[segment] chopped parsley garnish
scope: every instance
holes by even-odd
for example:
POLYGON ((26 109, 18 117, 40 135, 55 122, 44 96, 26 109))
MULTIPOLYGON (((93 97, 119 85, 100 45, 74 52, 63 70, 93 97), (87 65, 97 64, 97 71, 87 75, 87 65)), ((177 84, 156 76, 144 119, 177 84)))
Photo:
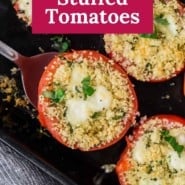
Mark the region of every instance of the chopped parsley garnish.
MULTIPOLYGON (((140 34, 140 37, 154 39, 158 39, 159 38, 157 26, 155 26, 154 33, 150 34, 140 34)), ((169 25, 169 23, 167 19, 163 17, 162 13, 161 15, 156 16, 155 18, 155 22, 158 24, 165 25, 163 26, 169 25)))
POLYGON ((51 91, 46 90, 46 92, 45 90, 43 94, 44 96, 45 97, 50 99, 54 102, 57 103, 61 102, 64 98, 65 94, 65 91, 63 89, 59 88, 59 89, 51 91))
POLYGON ((91 118, 95 119, 101 115, 101 112, 94 112, 91 117, 91 118))
POLYGON ((161 131, 161 135, 163 139, 171 145, 171 146, 178 154, 180 156, 184 149, 184 146, 179 144, 178 143, 176 140, 176 138, 170 135, 169 130, 162 129, 164 130, 161 131))
POLYGON ((151 73, 152 71, 153 66, 152 65, 151 63, 148 63, 145 65, 144 72, 151 73))
POLYGON ((154 33, 150 34, 140 34, 140 37, 154 39, 158 39, 157 29, 155 27, 154 33))
POLYGON ((52 48, 53 48, 60 52, 64 52, 68 50, 70 46, 71 42, 68 38, 61 36, 55 36, 53 37, 49 40, 53 41, 52 48))
POLYGON ((82 81, 81 81, 83 93, 86 100, 87 96, 89 96, 94 95, 92 94, 96 91, 95 90, 90 84, 91 79, 90 76, 85 77, 82 81))
POLYGON ((162 17, 164 16, 162 14, 155 17, 155 22, 162 25, 169 25, 169 23, 167 19, 162 17))

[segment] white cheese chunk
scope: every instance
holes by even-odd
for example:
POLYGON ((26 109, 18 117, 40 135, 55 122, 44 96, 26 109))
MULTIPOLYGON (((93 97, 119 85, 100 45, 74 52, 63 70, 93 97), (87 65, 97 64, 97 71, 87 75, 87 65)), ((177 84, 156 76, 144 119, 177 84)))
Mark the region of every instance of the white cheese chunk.
POLYGON ((165 15, 164 19, 166 19, 168 23, 168 25, 159 24, 158 22, 157 27, 157 28, 168 37, 175 36, 178 34, 177 30, 177 26, 174 19, 171 15, 165 15))
POLYGON ((183 145, 185 146, 185 131, 181 129, 172 129, 170 132, 171 135, 175 137, 178 143, 178 144, 183 145))
POLYGON ((182 133, 177 136, 176 137, 177 141, 180 145, 184 145, 185 147, 185 134, 183 133, 182 133))
POLYGON ((133 150, 133 155, 134 161, 135 159, 138 163, 142 163, 141 164, 145 162, 145 158, 144 154, 146 153, 146 146, 145 148, 146 144, 144 138, 144 136, 140 137, 138 141, 137 141, 133 150))
POLYGON ((152 180, 149 178, 142 178, 141 180, 140 178, 139 185, 162 185, 162 182, 161 184, 159 180, 152 180))
POLYGON ((110 92, 103 86, 99 86, 95 87, 96 90, 94 94, 86 99, 87 100, 77 99, 71 99, 66 101, 67 110, 66 115, 67 119, 70 123, 72 125, 77 125, 82 124, 86 121, 87 121, 90 116, 95 112, 101 111, 104 109, 105 109, 109 108, 112 100, 112 96, 110 92))
POLYGON ((78 125, 88 120, 89 114, 88 109, 87 102, 83 100, 71 99, 69 101, 68 99, 66 103, 67 107, 67 110, 66 114, 67 120, 71 123, 69 124, 76 126, 74 125, 78 125))
POLYGON ((72 71, 70 84, 69 85, 74 88, 76 86, 81 85, 82 80, 86 77, 87 77, 87 72, 86 74, 85 69, 80 68, 79 66, 75 65, 73 70, 72 71))
POLYGON ((179 156, 177 152, 172 149, 167 156, 167 161, 170 168, 170 169, 174 169, 178 171, 182 171, 181 170, 185 172, 185 152, 181 153, 181 156, 179 156))
POLYGON ((174 19, 171 15, 167 15, 169 16, 166 16, 169 24, 168 27, 169 30, 172 35, 175 36, 178 34, 177 29, 177 24, 176 24, 174 19))
POLYGON ((112 99, 112 95, 110 91, 108 91, 106 87, 102 86, 99 86, 95 87, 96 90, 94 94, 88 98, 88 104, 90 109, 94 112, 102 111, 104 109, 108 109, 110 106, 112 99))

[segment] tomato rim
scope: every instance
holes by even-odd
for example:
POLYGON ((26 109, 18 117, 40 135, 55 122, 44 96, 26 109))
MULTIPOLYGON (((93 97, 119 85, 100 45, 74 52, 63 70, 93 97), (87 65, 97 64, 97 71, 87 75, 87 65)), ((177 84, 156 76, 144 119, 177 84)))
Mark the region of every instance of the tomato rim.
POLYGON ((172 114, 159 114, 150 117, 145 120, 135 128, 132 135, 133 137, 132 142, 126 137, 127 146, 125 148, 121 154, 119 159, 116 165, 116 166, 115 170, 119 181, 121 185, 128 185, 125 182, 124 175, 123 177, 122 173, 129 169, 130 166, 126 164, 129 162, 128 161, 128 152, 130 148, 132 148, 132 146, 131 146, 133 141, 137 141, 140 136, 142 136, 142 134, 138 132, 141 130, 143 130, 142 126, 148 122, 150 120, 158 118, 159 119, 166 119, 170 122, 177 122, 185 126, 185 119, 182 117, 172 114), (125 168, 124 164, 125 164, 127 165, 125 168))
MULTIPOLYGON (((117 64, 113 63, 113 68, 121 73, 123 77, 127 79, 129 88, 134 98, 132 99, 133 109, 131 113, 128 117, 129 117, 127 123, 126 121, 125 126, 123 130, 119 135, 119 136, 115 138, 110 142, 90 148, 89 150, 84 150, 84 149, 77 146, 74 147, 74 149, 78 149, 82 151, 94 151, 103 149, 108 147, 118 142, 125 135, 132 124, 135 120, 137 114, 138 108, 138 102, 136 94, 133 85, 125 71, 117 64)), ((57 131, 58 130, 53 129, 53 125, 52 120, 47 117, 44 113, 44 105, 39 103, 39 100, 38 102, 38 107, 37 105, 39 116, 38 114, 38 118, 41 124, 41 126, 45 127, 54 138, 62 144, 66 146, 72 148, 66 143, 68 142, 65 142, 57 131)), ((81 55, 86 58, 94 56, 93 57, 93 58, 98 59, 102 58, 104 63, 105 62, 109 62, 110 60, 109 58, 98 52, 93 50, 72 50, 74 51, 66 52, 58 55, 60 56, 64 56, 66 58, 71 59, 75 58, 73 56, 74 52, 79 55, 81 55)), ((42 90, 43 86, 45 86, 46 80, 44 80, 49 72, 53 72, 52 73, 56 70, 57 66, 55 68, 51 67, 56 62, 57 58, 57 57, 53 58, 42 75, 38 88, 38 96, 40 95, 42 90)), ((124 119, 121 121, 124 122, 124 119)))
MULTIPOLYGON (((135 79, 136 80, 143 82, 152 83, 160 83, 165 82, 177 76, 183 72, 184 70, 185 72, 185 63, 184 65, 180 70, 176 70, 173 74, 172 72, 170 76, 165 78, 166 77, 156 79, 152 78, 147 79, 149 80, 144 80, 138 79, 133 75, 131 73, 127 73, 127 67, 124 67, 120 64, 125 63, 123 62, 127 60, 126 58, 121 61, 114 61, 117 63, 124 69, 128 76, 129 76, 135 79)), ((114 59, 113 55, 112 53, 108 53, 108 55, 113 61, 114 59)))

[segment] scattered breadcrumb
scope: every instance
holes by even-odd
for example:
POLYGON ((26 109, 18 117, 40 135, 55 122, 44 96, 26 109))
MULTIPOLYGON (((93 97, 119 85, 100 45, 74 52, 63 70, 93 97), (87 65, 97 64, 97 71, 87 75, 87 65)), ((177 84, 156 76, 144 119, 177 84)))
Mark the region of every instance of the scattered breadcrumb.
MULTIPOLYGON (((26 96, 25 95, 21 95, 20 91, 17 86, 15 79, 11 77, 9 77, 5 75, 0 75, 0 92, 2 95, 2 101, 10 103, 12 103, 14 107, 21 107, 23 108, 30 109, 29 104, 29 102, 26 96)), ((15 69, 12 70, 15 71, 15 69)))
POLYGON ((44 53, 46 51, 40 46, 39 45, 38 50, 42 53, 44 53))
POLYGON ((20 69, 16 67, 14 67, 10 69, 11 73, 11 75, 16 75, 19 70, 20 72, 20 69))
POLYGON ((101 166, 101 170, 102 169, 106 172, 104 173, 109 173, 113 172, 116 166, 115 164, 105 164, 101 166))
POLYGON ((161 96, 161 99, 170 99, 170 95, 169 94, 165 94, 167 95, 161 96))

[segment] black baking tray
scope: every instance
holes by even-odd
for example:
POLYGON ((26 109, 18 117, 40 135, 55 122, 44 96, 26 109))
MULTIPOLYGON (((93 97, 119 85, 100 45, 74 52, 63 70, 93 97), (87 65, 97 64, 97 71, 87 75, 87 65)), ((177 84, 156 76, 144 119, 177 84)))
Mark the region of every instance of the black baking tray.
MULTIPOLYGON (((101 167, 106 164, 116 164, 125 146, 125 137, 111 147, 99 151, 85 152, 70 149, 60 144, 51 137, 45 130, 43 135, 40 131, 40 125, 37 119, 37 112, 30 104, 28 108, 17 107, 13 106, 13 102, 7 102, 3 101, 3 93, 0 92, 0 131, 1 139, 17 150, 25 156, 31 161, 49 174, 63 184, 68 185, 120 185, 114 170, 107 174, 101 167)), ((174 114, 185 118, 185 98, 183 95, 183 72, 176 77, 162 83, 146 83, 140 82, 134 79, 130 78, 134 85, 138 99, 139 105, 139 109, 140 115, 136 118, 139 119, 144 116, 151 116, 157 114, 174 114)), ((39 48, 41 48, 45 51, 53 51, 51 39, 54 35, 49 35, 45 34, 39 35, 33 35, 31 32, 31 27, 27 27, 24 22, 18 19, 12 6, 10 1, 6 0, 1 0, 0 5, 0 39, 25 56, 31 56, 40 52, 39 48)), ((105 54, 104 48, 103 35, 101 34, 90 35, 80 34, 72 35, 57 35, 67 37, 71 42, 70 49, 93 49, 105 54)), ((12 76, 10 69, 15 65, 0 55, 0 75, 6 75, 15 78, 19 90, 19 94, 21 97, 24 93, 21 81, 21 76, 19 72, 12 76)))

